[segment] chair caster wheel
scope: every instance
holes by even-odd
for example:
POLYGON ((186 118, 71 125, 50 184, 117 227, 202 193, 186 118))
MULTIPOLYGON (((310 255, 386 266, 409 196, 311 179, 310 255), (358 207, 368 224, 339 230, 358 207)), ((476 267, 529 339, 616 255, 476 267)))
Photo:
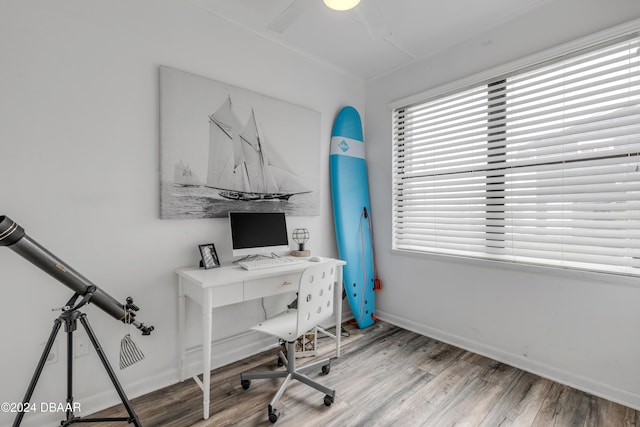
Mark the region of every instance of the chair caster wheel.
POLYGON ((324 400, 325 407, 326 406, 331 406, 331 405, 334 401, 334 397, 327 395, 325 395, 324 400))
POLYGON ((276 423, 280 414, 280 412, 274 408, 273 408, 270 406, 269 405, 268 412, 269 410, 268 417, 270 422, 272 423, 276 423))
POLYGON ((277 362, 277 366, 280 367, 282 367, 284 364, 284 362, 280 356, 278 356, 277 362))
POLYGON ((330 370, 330 364, 325 364, 327 365, 323 365, 321 369, 322 369, 322 374, 326 375, 329 374, 330 370))
POLYGON ((250 380, 246 380, 242 379, 241 381, 241 385, 244 390, 248 390, 250 387, 251 382, 250 380))

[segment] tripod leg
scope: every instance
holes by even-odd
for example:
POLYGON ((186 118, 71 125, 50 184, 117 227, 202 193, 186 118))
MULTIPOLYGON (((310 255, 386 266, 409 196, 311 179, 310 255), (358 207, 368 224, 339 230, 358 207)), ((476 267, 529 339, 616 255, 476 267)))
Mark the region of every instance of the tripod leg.
POLYGON ((87 319, 85 314, 81 314, 79 318, 87 333, 90 340, 109 376, 118 394, 130 417, 130 421, 137 427, 141 427, 141 424, 123 389, 106 357, 87 319))
POLYGON ((73 353, 74 349, 73 342, 73 333, 75 329, 75 319, 70 319, 72 320, 68 320, 67 327, 67 401, 66 420, 68 421, 74 418, 74 414, 71 408, 73 408, 73 353))
MULTIPOLYGON (((62 322, 59 318, 54 321, 54 325, 48 340, 43 351, 43 352, 26 393, 22 401, 23 404, 31 403, 30 400, 32 396, 39 378, 42 372, 62 323, 62 322)), ((22 411, 17 414, 12 427, 18 427, 20 425, 25 413, 22 411)))

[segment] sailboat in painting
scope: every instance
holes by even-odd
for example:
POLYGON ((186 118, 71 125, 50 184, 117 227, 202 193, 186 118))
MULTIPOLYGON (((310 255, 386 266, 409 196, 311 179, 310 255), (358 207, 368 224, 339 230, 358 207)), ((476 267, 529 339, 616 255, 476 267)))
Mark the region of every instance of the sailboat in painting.
POLYGON ((244 126, 233 110, 230 96, 219 109, 210 116, 210 138, 208 172, 206 186, 220 190, 219 195, 227 199, 247 201, 270 200, 287 200, 295 194, 307 193, 310 191, 301 185, 298 178, 261 134, 258 129, 254 110, 244 126))
POLYGON ((186 187, 195 186, 199 186, 198 177, 193 173, 188 164, 186 164, 181 160, 174 165, 174 185, 179 186, 186 187))

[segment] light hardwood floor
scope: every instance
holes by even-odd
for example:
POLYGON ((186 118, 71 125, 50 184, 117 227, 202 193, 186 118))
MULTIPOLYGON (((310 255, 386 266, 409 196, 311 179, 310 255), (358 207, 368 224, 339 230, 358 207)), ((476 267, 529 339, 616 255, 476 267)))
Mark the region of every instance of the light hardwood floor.
MULTIPOLYGON (((554 382, 490 359, 380 321, 370 328, 359 330, 349 325, 343 325, 351 335, 345 339, 340 359, 334 360, 329 375, 311 374, 320 381, 336 390, 336 401, 330 408, 323 405, 323 394, 297 382, 291 383, 277 407, 282 412, 276 426, 321 426, 325 427, 364 426, 545 426, 640 426, 640 414, 634 410, 554 382)), ((267 405, 277 389, 280 380, 254 380, 247 392, 240 387, 239 374, 246 370, 276 369, 277 350, 262 353, 213 371, 211 417, 202 421, 202 393, 191 379, 132 400, 132 405, 144 426, 204 427, 217 426, 270 426, 267 416, 267 405)), ((126 416, 124 408, 120 405, 93 416, 126 416)), ((333 345, 320 339, 321 349, 328 352, 333 345)), ((101 426, 121 426, 127 423, 100 423, 101 426)))

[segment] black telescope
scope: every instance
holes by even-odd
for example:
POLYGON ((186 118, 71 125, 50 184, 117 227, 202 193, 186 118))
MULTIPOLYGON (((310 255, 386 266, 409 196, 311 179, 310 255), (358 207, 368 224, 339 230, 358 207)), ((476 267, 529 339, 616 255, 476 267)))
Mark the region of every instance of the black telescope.
POLYGON ((0 218, 0 246, 6 246, 74 291, 77 295, 84 296, 92 292, 90 301, 104 311, 116 319, 134 326, 141 331, 143 335, 149 335, 154 328, 153 326, 146 326, 134 319, 138 308, 129 297, 126 304, 122 304, 109 295, 28 236, 23 228, 3 214, 0 218))

